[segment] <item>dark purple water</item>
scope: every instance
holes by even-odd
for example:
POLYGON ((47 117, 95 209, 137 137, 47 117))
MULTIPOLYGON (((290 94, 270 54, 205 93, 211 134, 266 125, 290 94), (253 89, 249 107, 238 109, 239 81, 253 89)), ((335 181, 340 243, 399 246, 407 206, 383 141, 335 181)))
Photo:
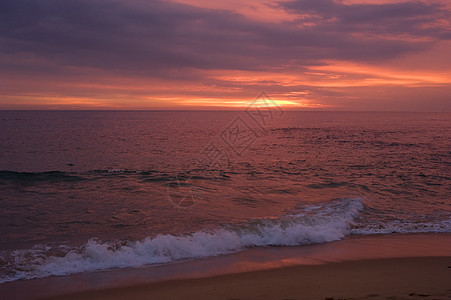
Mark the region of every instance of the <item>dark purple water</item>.
POLYGON ((182 259, 215 255, 243 250, 249 247, 274 245, 283 246, 330 242, 352 234, 367 234, 401 232, 451 232, 451 113, 441 113, 279 112, 267 117, 243 112, 121 112, 43 111, 37 112, 1 111, 0 120, 0 281, 4 281, 170 262, 182 259))

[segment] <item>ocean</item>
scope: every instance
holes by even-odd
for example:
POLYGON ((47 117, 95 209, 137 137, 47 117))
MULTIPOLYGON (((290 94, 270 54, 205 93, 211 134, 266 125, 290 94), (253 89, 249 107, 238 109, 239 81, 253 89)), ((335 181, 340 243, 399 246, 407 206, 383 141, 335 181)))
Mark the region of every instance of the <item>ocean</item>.
POLYGON ((0 283, 19 280, 123 268, 138 268, 226 254, 262 247, 285 247, 327 243, 355 235, 451 232, 451 113, 353 112, 333 112, 283 111, 277 108, 267 111, 258 109, 237 111, 0 111, 0 283))

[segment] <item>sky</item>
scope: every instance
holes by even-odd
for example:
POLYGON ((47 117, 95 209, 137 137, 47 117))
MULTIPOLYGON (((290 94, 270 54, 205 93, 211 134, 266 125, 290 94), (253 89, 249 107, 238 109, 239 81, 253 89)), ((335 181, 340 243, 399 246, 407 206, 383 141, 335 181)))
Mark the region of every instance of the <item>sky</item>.
POLYGON ((263 91, 286 110, 416 111, 451 111, 451 0, 422 1, 412 0, 183 0, 0 0, 0 109, 207 109, 243 109, 263 91))

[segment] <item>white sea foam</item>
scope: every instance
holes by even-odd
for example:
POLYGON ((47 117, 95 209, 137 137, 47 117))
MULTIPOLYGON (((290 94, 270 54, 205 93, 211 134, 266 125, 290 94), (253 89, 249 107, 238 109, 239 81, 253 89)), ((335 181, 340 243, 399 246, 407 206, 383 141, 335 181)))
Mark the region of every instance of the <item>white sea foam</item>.
POLYGON ((405 233, 451 233, 451 219, 447 220, 443 220, 439 222, 415 222, 415 223, 399 221, 394 221, 386 223, 378 222, 367 224, 363 226, 350 229, 350 234, 368 235, 375 234, 405 233))
POLYGON ((410 225, 399 223, 394 223, 383 225, 368 224, 361 226, 355 222, 364 208, 361 199, 341 199, 324 205, 304 207, 302 213, 284 216, 277 219, 263 219, 253 220, 240 226, 232 226, 207 232, 202 230, 185 236, 159 235, 139 241, 131 241, 118 243, 104 242, 97 239, 91 239, 82 247, 72 249, 62 246, 57 249, 42 246, 27 250, 15 251, 1 258, 2 265, 7 266, 8 272, 0 276, 0 282, 43 277, 55 275, 65 275, 117 268, 139 267, 152 264, 159 264, 177 261, 182 259, 197 258, 220 255, 243 250, 250 247, 263 246, 294 246, 329 242, 341 239, 350 234, 366 234, 400 232, 451 232, 451 224, 450 220, 443 222, 440 226, 436 224, 410 225))

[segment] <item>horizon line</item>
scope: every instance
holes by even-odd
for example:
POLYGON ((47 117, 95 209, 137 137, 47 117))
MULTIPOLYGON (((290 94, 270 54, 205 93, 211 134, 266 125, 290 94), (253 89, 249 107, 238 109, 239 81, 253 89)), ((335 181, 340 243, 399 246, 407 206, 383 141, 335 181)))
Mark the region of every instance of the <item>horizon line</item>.
MULTIPOLYGON (((248 110, 247 108, 243 109, 0 109, 0 111, 12 111, 23 112, 27 111, 30 112, 34 111, 39 112, 39 111, 56 112, 67 112, 72 111, 83 112, 244 112, 248 110)), ((451 112, 451 110, 433 110, 429 111, 389 110, 337 110, 315 109, 305 109, 301 110, 289 109, 283 109, 282 112, 351 112, 360 113, 364 112, 385 113, 390 113, 388 112, 397 113, 447 113, 451 112)))

